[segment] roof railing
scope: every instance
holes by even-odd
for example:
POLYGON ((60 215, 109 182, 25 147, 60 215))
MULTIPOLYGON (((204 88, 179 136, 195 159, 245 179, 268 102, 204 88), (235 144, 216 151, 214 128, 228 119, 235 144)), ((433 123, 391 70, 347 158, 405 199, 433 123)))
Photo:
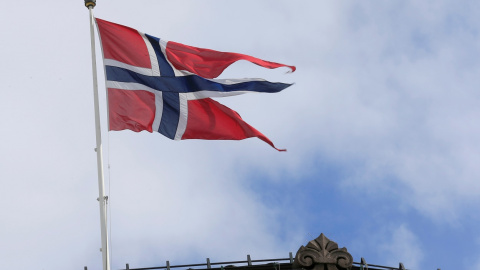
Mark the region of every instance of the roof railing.
MULTIPOLYGON (((220 265, 222 270, 225 268, 235 267, 239 264, 246 264, 246 266, 253 266, 260 265, 257 263, 276 263, 280 262, 289 263, 293 263, 294 259, 293 260, 292 252, 289 253, 289 258, 266 259, 258 260, 252 260, 250 255, 247 255, 247 260, 243 261, 214 262, 210 262, 210 258, 206 258, 206 263, 193 264, 175 265, 170 265, 170 261, 166 261, 166 265, 164 266, 147 267, 137 268, 131 268, 127 262, 126 268, 120 270, 150 270, 161 269, 170 270, 173 268, 185 268, 186 270, 205 269, 210 269, 216 265, 220 265)), ((403 263, 399 263, 399 267, 392 267, 380 265, 371 264, 367 264, 364 258, 361 258, 361 262, 353 262, 353 265, 363 270, 368 270, 371 266, 370 270, 408 270, 403 265, 403 263)), ((84 270, 87 270, 86 266, 84 270)))

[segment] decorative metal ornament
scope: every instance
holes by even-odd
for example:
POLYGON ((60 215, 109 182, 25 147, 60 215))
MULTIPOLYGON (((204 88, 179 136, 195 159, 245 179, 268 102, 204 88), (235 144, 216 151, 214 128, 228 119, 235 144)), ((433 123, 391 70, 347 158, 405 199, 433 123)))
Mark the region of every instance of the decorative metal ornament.
POLYGON ((96 0, 85 0, 84 3, 85 1, 85 5, 87 8, 92 7, 92 8, 96 6, 96 0))
POLYGON ((293 268, 301 268, 309 270, 330 270, 351 269, 353 262, 353 258, 345 247, 339 249, 337 243, 330 240, 322 233, 319 237, 309 242, 306 247, 302 245, 297 252, 294 261, 293 268))

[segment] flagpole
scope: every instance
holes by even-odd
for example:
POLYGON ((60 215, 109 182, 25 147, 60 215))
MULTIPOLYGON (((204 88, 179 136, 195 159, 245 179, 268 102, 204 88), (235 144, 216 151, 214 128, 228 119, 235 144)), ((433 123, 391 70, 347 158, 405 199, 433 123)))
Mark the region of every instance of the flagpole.
POLYGON ((94 25, 93 9, 96 4, 96 0, 85 0, 85 6, 89 9, 90 21, 91 44, 92 60, 93 85, 94 93, 95 120, 96 140, 96 146, 95 150, 97 154, 98 183, 99 191, 99 196, 97 200, 99 201, 100 213, 101 237, 101 250, 102 254, 103 270, 110 270, 109 253, 108 240, 106 210, 108 197, 105 196, 104 187, 103 160, 102 153, 101 134, 100 121, 99 108, 98 89, 97 74, 96 61, 95 48, 94 25))

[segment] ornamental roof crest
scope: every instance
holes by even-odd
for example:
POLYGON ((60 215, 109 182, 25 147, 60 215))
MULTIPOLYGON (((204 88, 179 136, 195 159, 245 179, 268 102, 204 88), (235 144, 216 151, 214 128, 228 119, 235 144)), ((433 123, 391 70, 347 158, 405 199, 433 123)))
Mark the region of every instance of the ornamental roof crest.
POLYGON ((353 262, 353 258, 345 247, 339 249, 337 243, 330 240, 322 233, 319 237, 309 242, 306 247, 302 245, 296 253, 293 268, 301 268, 309 270, 332 270, 351 269, 353 262))

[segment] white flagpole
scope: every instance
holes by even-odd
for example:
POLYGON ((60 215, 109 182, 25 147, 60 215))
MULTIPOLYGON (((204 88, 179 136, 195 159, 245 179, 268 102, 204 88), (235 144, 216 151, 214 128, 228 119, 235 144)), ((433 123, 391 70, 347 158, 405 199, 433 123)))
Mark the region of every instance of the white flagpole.
POLYGON ((96 0, 85 0, 85 6, 89 9, 90 19, 91 46, 92 56, 92 64, 93 82, 94 96, 95 118, 96 142, 96 146, 95 150, 97 154, 98 183, 99 191, 99 196, 97 200, 99 201, 100 213, 101 237, 101 250, 102 254, 103 270, 110 270, 109 253, 108 242, 107 225, 106 210, 108 197, 105 196, 104 187, 103 162, 102 151, 101 137, 100 118, 99 111, 98 88, 97 76, 95 48, 94 25, 93 9, 96 4, 96 0))

